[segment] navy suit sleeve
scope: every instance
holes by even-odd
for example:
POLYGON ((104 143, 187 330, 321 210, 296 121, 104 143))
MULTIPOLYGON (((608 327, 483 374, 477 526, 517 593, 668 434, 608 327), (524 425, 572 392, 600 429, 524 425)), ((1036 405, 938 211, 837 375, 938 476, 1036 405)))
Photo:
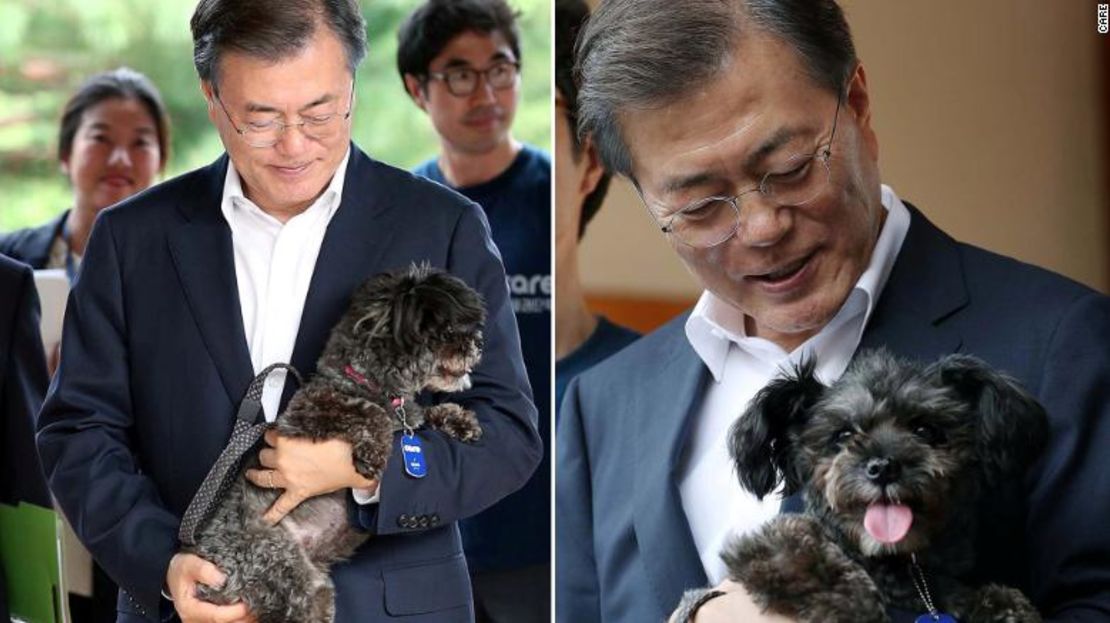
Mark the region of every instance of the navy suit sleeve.
POLYGON ((1034 601, 1048 619, 1062 621, 1110 621, 1110 486, 1107 449, 1110 445, 1110 298, 1092 293, 1075 301, 1055 331, 1047 358, 1039 394, 1051 421, 1050 443, 1039 464, 1031 487, 1027 531, 1030 547, 1034 601))
POLYGON ((126 292, 122 285, 122 269, 107 214, 98 219, 89 241, 81 271, 67 305, 59 368, 38 421, 38 446, 51 488, 79 538, 113 579, 152 617, 158 612, 160 592, 170 559, 177 549, 176 534, 178 519, 164 506, 153 482, 142 472, 135 420, 158 417, 158 413, 135 413, 132 406, 125 309, 126 292))
MULTIPOLYGON (((587 443, 580 401, 579 379, 575 378, 568 386, 562 404, 557 432, 556 461, 558 476, 556 483, 556 560, 556 620, 562 623, 588 623, 601 621, 597 571, 593 547, 592 491, 587 443)), ((650 591, 645 586, 645 599, 650 591)))
POLYGON ((380 503, 358 508, 358 521, 366 529, 379 534, 406 532, 434 527, 476 514, 524 485, 541 460, 543 449, 537 429, 537 415, 523 364, 520 345, 503 266, 483 214, 477 206, 469 203, 456 224, 447 257, 447 270, 465 281, 482 295, 487 311, 482 359, 471 375, 473 388, 444 398, 475 411, 484 433, 478 443, 455 442, 437 431, 421 431, 428 474, 419 480, 406 476, 398 449, 399 435, 380 484, 380 503), (418 519, 416 523, 401 521, 402 515, 418 519))
POLYGON ((15 505, 22 501, 52 509, 52 504, 34 443, 34 419, 41 406, 48 382, 48 377, 39 328, 39 304, 30 269, 24 268, 0 287, 0 299, 8 302, 0 307, 0 328, 5 334, 0 336, 0 357, 4 358, 0 375, 0 425, 3 472, 0 501, 15 505))

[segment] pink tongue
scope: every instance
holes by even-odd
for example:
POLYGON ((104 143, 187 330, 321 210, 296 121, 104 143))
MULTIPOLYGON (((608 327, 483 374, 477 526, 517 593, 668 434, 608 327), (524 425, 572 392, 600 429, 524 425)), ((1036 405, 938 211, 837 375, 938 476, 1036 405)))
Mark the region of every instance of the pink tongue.
POLYGON ((864 526, 869 535, 881 543, 888 544, 896 543, 903 539, 909 531, 913 521, 913 512, 909 507, 902 505, 892 505, 876 503, 867 508, 864 520, 864 526))

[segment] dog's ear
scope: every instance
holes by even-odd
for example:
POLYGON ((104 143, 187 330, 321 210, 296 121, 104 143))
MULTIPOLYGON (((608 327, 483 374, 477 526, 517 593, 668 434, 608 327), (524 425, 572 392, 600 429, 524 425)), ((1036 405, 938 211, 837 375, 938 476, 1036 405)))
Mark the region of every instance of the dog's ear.
POLYGON ((460 279, 446 272, 425 264, 411 268, 409 273, 400 280, 393 295, 390 313, 392 338, 399 346, 408 347, 425 342, 429 333, 440 333, 453 328, 481 326, 485 318, 485 311, 481 296, 460 279))
POLYGON ((404 276, 401 271, 379 273, 369 278, 357 287, 352 295, 349 309, 343 320, 350 323, 348 333, 362 335, 361 340, 373 339, 387 335, 392 331, 391 320, 396 293, 404 276))
POLYGON ((964 355, 949 355, 931 366, 926 372, 936 374, 941 384, 955 389, 978 420, 977 451, 986 485, 991 486, 999 484, 1017 471, 1024 470, 1037 456, 1043 447, 1048 431, 1047 417, 1042 406, 1013 379, 996 371, 979 359, 964 355))
POLYGON ((391 312, 391 333, 394 341, 399 347, 406 348, 418 342, 423 328, 425 311, 422 307, 416 286, 409 285, 398 292, 393 300, 391 312))
POLYGON ((816 378, 814 360, 810 359, 799 364, 789 375, 774 380, 757 393, 744 413, 732 426, 729 435, 729 450, 736 467, 738 477, 742 485, 760 499, 775 490, 779 483, 784 483, 784 495, 791 495, 800 489, 804 480, 795 460, 794 435, 809 420, 811 409, 827 388, 816 378))

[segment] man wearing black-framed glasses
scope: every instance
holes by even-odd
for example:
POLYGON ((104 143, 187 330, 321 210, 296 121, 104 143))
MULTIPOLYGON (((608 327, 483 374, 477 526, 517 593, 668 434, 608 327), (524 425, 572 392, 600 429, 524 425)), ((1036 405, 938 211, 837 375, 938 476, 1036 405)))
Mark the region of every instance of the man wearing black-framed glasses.
MULTIPOLYGON (((181 517, 224 446, 253 376, 275 363, 290 363, 304 376, 312 375, 329 334, 358 286, 374 274, 425 263, 450 272, 480 292, 487 309, 483 358, 473 372, 473 387, 452 397, 478 415, 485 441, 481 446, 458 444, 435 432, 419 433, 427 466, 422 478, 411 477, 403 466, 399 434, 380 480, 367 480, 354 466, 350 444, 336 439, 310 440, 267 433, 257 466, 245 475, 257 487, 280 490, 271 508, 251 525, 297 530, 285 516, 307 497, 343 491, 340 517, 373 536, 332 572, 336 623, 392 620, 466 623, 474 610, 457 524, 522 487, 543 454, 504 271, 479 206, 440 186, 371 159, 351 140, 356 71, 366 52, 366 26, 357 0, 199 0, 192 21, 195 64, 211 120, 226 151, 214 163, 161 184, 100 214, 72 293, 55 384, 38 419, 37 445, 53 492, 86 546, 121 587, 117 621, 254 621, 248 603, 209 604, 197 585, 220 586, 230 572, 184 549, 177 536, 181 517)), ((266 421, 273 421, 296 387, 281 374, 268 377, 258 398, 266 421)), ((299 599, 321 594, 318 580, 287 573, 278 578, 299 599)), ((219 562, 249 567, 266 563, 227 556, 219 562)))
MULTIPOLYGON (((775 492, 759 498, 740 487, 727 443, 730 429, 761 389, 804 360, 813 360, 820 381, 833 383, 861 350, 882 347, 900 356, 930 361, 954 352, 974 355, 1011 374, 1044 404, 1052 427, 1043 456, 1020 478, 991 487, 979 505, 991 519, 973 534, 966 530, 930 547, 973 550, 974 568, 959 572, 936 564, 924 573, 961 575, 1021 589, 1049 620, 1103 620, 1110 609, 1110 537, 1103 525, 1110 512, 1100 448, 1110 443, 1110 298, 1060 277, 951 239, 882 181, 867 78, 842 10, 834 0, 607 0, 599 5, 578 39, 579 133, 592 139, 607 167, 631 182, 650 218, 703 291, 695 308, 575 379, 564 398, 557 445, 557 620, 568 623, 631 623, 668 618, 688 588, 716 586, 697 621, 759 621, 785 613, 760 612, 740 586, 729 582, 721 551, 735 536, 753 534, 782 511, 801 510, 800 498, 775 492)), ((828 587, 799 582, 810 568, 802 556, 766 561, 772 584, 798 588, 798 613, 828 587)), ((894 621, 932 620, 931 605, 916 603, 917 612, 890 612, 894 621)), ((907 497, 889 506, 911 514, 927 507, 907 497)), ((863 542, 873 530, 862 520, 844 527, 863 542)), ((1022 432, 1015 425, 999 445, 1020 449, 1022 432)), ((924 600, 952 604, 951 590, 940 590, 924 600)), ((829 461, 851 460, 830 445, 829 461)), ((898 565, 904 549, 882 550, 898 565)), ((887 509, 877 497, 860 510, 887 509)), ((772 445, 777 462, 788 450, 772 445)), ((869 441, 883 433, 864 430, 869 441)))
MULTIPOLYGON (((549 447, 551 332, 550 204, 551 172, 549 156, 541 150, 513 139, 512 127, 521 93, 521 59, 520 38, 514 11, 504 0, 428 0, 414 10, 398 30, 397 68, 409 98, 427 115, 439 139, 439 153, 415 168, 414 172, 459 192, 482 206, 506 269, 525 362, 540 417, 540 435, 549 447)), ((477 621, 527 623, 550 620, 550 462, 546 454, 541 466, 523 489, 490 510, 460 524, 473 583, 477 621)))

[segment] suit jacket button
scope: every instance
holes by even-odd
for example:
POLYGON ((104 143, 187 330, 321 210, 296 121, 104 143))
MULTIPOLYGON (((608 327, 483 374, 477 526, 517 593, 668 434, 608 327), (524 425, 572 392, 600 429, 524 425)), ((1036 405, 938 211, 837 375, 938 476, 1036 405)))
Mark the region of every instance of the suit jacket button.
POLYGON ((406 514, 401 514, 397 520, 398 525, 403 528, 409 528, 409 516, 406 514))
POLYGON ((432 514, 431 519, 431 525, 438 525, 440 521, 440 517, 436 514, 432 514))
POLYGON ((430 522, 430 518, 426 515, 421 515, 419 521, 419 527, 423 528, 427 528, 430 522))

